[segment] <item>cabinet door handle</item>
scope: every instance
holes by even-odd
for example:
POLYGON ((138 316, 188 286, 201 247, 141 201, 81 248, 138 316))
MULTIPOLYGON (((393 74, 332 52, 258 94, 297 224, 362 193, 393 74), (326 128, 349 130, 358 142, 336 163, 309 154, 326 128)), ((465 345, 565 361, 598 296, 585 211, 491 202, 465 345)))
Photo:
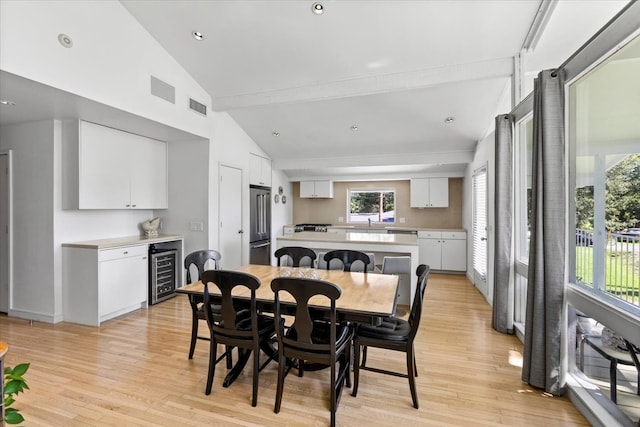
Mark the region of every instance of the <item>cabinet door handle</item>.
POLYGON ((134 204, 131 206, 135 208, 135 207, 138 205, 134 204))
POLYGON ((128 251, 124 251, 123 254, 126 255, 128 254, 128 251))
POLYGON ((130 207, 130 204, 127 204, 124 206, 129 207, 130 207))

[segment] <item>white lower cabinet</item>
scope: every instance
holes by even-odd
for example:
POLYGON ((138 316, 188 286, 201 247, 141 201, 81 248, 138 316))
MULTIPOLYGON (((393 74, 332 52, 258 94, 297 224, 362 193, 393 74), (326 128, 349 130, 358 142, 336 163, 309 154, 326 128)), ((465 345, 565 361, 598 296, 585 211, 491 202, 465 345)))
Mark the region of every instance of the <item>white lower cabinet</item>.
POLYGON ((428 264, 432 270, 454 271, 465 272, 467 267, 466 252, 466 232, 418 231, 419 258, 421 264, 428 264))
POLYGON ((147 301, 148 291, 148 272, 147 245, 140 245, 131 247, 103 250, 99 251, 100 266, 99 270, 99 309, 101 317, 115 317, 131 306, 138 306, 147 301))
POLYGON ((98 326, 105 321, 147 305, 148 291, 148 244, 104 249, 63 247, 63 312, 65 321, 94 326, 98 326))

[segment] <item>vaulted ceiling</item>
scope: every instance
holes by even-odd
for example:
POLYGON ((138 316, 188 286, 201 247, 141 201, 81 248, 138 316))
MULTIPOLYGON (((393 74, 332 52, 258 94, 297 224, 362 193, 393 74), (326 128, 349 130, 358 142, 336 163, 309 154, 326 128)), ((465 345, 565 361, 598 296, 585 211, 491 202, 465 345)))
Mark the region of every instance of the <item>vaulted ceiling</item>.
MULTIPOLYGON (((183 66, 212 97, 210 109, 228 113, 273 160, 274 167, 284 171, 292 180, 328 176, 337 179, 397 178, 432 174, 461 175, 474 155, 475 145, 492 131, 494 116, 511 110, 513 73, 521 75, 523 96, 531 89, 533 76, 541 69, 557 67, 629 2, 602 0, 543 1, 535 0, 381 1, 323 0, 324 14, 313 14, 311 1, 248 0, 218 1, 162 0, 119 0, 140 24, 183 66), (194 40, 194 30, 204 35, 201 41, 194 40), (520 56, 519 73, 513 58, 520 56)), ((37 119, 93 108, 90 101, 65 98, 53 89, 39 87, 3 72, 0 82, 3 94, 40 95, 30 112, 37 119)), ((2 123, 16 120, 10 114, 2 113, 2 123)))

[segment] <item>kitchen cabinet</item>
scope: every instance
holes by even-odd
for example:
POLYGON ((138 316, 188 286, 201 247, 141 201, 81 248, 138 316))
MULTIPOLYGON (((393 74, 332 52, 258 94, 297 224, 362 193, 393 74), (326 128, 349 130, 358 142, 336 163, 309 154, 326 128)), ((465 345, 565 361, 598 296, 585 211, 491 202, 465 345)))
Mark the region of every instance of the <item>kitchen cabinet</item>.
MULTIPOLYGON (((105 321, 138 309, 147 307, 149 294, 149 264, 148 255, 150 242, 167 249, 176 249, 178 253, 177 258, 178 265, 182 265, 183 237, 175 235, 165 236, 149 239, 137 236, 117 239, 107 239, 87 242, 67 243, 62 244, 63 298, 63 320, 92 326, 98 326, 105 321)), ((183 275, 177 279, 176 286, 181 286, 183 275)))
POLYGON ((148 249, 146 244, 137 246, 104 250, 99 251, 99 312, 101 317, 114 317, 130 306, 139 306, 147 301, 148 289, 148 249))
POLYGON ((458 231, 453 232, 447 231, 418 231, 419 258, 421 264, 428 264, 432 270, 438 270, 465 272, 467 267, 467 262, 466 255, 467 251, 466 246, 466 232, 458 231))
POLYGON ((448 178, 414 178, 410 180, 410 207, 424 208, 425 207, 448 207, 449 192, 448 185, 448 178))
POLYGON ((63 134, 63 208, 69 209, 168 209, 168 168, 167 143, 84 121, 65 122, 63 134))
POLYGON ((300 181, 300 198, 333 198, 333 182, 329 180, 321 180, 317 181, 300 181))
POLYGON ((94 326, 98 326, 105 321, 147 305, 148 287, 148 244, 101 250, 69 247, 63 247, 63 274, 64 278, 63 295, 63 313, 65 321, 94 326))
POLYGON ((255 154, 251 153, 250 156, 250 184, 268 187, 271 187, 272 183, 272 177, 271 179, 272 171, 271 160, 255 154))

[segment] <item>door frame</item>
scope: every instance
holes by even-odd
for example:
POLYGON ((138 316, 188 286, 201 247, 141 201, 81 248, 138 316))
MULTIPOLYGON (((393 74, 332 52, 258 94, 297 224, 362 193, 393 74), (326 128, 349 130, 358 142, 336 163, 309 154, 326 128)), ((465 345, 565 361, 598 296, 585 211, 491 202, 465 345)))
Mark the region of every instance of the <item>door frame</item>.
MULTIPOLYGON (((7 190, 3 197, 2 204, 6 207, 7 211, 7 277, 8 281, 7 286, 7 298, 6 305, 8 314, 11 312, 12 308, 11 300, 13 283, 13 179, 12 156, 12 149, 7 150, 0 150, 0 156, 6 157, 6 162, 7 170, 6 174, 7 178, 6 184, 7 190)), ((2 194, 1 189, 0 194, 2 194)))

